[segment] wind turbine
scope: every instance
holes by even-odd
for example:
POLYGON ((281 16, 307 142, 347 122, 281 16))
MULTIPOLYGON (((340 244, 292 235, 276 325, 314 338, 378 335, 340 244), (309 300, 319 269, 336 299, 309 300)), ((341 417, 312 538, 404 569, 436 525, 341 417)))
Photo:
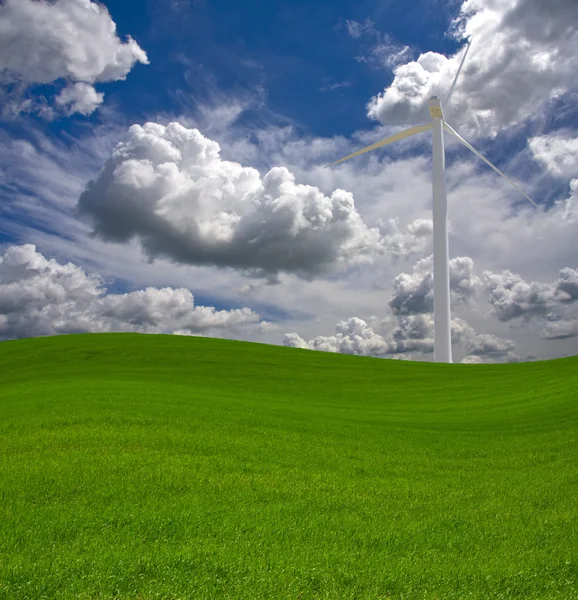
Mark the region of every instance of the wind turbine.
MULTIPOLYGON (((327 165, 328 167, 375 149, 422 132, 432 130, 433 175, 432 179, 433 197, 433 233, 434 291, 434 362, 452 363, 451 340, 449 266, 447 215, 447 196, 445 180, 445 169, 444 130, 456 138, 518 190, 535 206, 539 208, 518 186, 474 148, 445 121, 441 102, 437 96, 432 96, 428 103, 431 122, 402 131, 327 165)), ((444 104, 447 107, 471 44, 470 40, 444 104)))

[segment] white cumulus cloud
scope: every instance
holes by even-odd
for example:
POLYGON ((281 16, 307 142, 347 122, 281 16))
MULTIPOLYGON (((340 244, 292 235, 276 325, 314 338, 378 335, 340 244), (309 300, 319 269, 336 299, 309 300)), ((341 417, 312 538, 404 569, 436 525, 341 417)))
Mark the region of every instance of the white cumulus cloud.
MULTIPOLYGON (((356 316, 337 324, 334 335, 328 336, 319 336, 307 341, 294 332, 285 334, 283 344, 289 347, 348 354, 388 358, 413 359, 433 353, 434 348, 433 315, 420 314, 399 317, 396 328, 379 327, 378 323, 372 325, 356 316)), ((489 362, 517 362, 520 358, 513 352, 516 348, 515 342, 488 334, 477 334, 471 326, 461 319, 457 318, 451 320, 452 343, 460 344, 467 357, 462 362, 484 363, 489 362)), ((376 317, 368 320, 376 323, 376 317)))
MULTIPOLYGON (((393 281, 393 292, 388 303, 395 315, 407 315, 433 312, 433 255, 430 256, 417 262, 414 266, 413 273, 400 273, 393 281)), ((450 291, 453 302, 465 303, 473 298, 480 287, 482 281, 473 273, 474 267, 472 259, 468 257, 457 257, 450 260, 449 266, 450 270, 450 291)))
POLYGON ((309 349, 321 351, 342 353, 366 356, 383 356, 391 352, 390 345, 382 336, 375 332, 364 320, 354 317, 337 324, 335 334, 331 336, 319 336, 307 342, 295 333, 286 334, 283 342, 285 346, 309 349))
MULTIPOLYGON (((95 83, 124 80, 136 62, 148 64, 147 55, 129 35, 125 43, 117 36, 116 27, 105 5, 87 0, 5 0, 0 5, 0 83, 20 83, 20 89, 36 84, 49 84, 64 78, 68 84, 57 100, 57 104, 64 105, 67 113, 78 112, 89 115, 102 101, 102 94, 97 93, 93 87, 95 83)), ((32 104, 31 100, 23 101, 12 99, 11 104, 15 104, 24 110, 32 104)))
POLYGON ((196 306, 190 289, 165 287, 161 289, 150 287, 125 294, 107 294, 100 276, 88 274, 74 263, 61 264, 45 257, 31 244, 8 247, 0 258, 0 340, 73 333, 126 332, 155 333, 170 333, 184 335, 204 335, 212 337, 244 337, 247 333, 268 331, 275 325, 261 320, 258 314, 247 308, 220 311, 211 306, 196 306))
POLYGON ((55 99, 56 104, 63 108, 66 114, 70 115, 77 112, 84 115, 89 115, 103 103, 104 98, 104 94, 96 92, 95 88, 89 84, 81 82, 67 85, 55 99))
POLYGON ((565 267, 559 271, 558 279, 551 283, 545 283, 533 281, 527 282, 519 275, 507 270, 500 273, 484 272, 483 277, 484 290, 488 295, 494 313, 500 321, 508 321, 518 318, 529 319, 533 317, 544 317, 554 309, 563 307, 578 300, 578 271, 569 267, 565 267))
MULTIPOLYGON (((545 101, 571 90, 578 82, 575 66, 575 49, 578 42, 578 4, 573 0, 558 0, 554 2, 539 0, 466 0, 461 6, 459 15, 453 23, 452 30, 457 39, 472 39, 473 43, 451 102, 451 121, 468 134, 495 135, 500 128, 524 121, 545 101)), ((433 94, 445 99, 464 53, 464 47, 450 57, 434 52, 423 53, 415 60, 401 64, 394 69, 395 79, 383 92, 372 98, 368 105, 368 116, 389 125, 398 125, 422 122, 427 119, 427 101, 433 94)))
MULTIPOLYGON (((205 137, 196 129, 189 129, 175 122, 165 126, 147 122, 144 126, 134 125, 128 130, 128 139, 116 147, 97 180, 90 183, 78 202, 78 211, 95 227, 95 234, 105 240, 120 243, 137 237, 150 260, 163 256, 179 264, 206 265, 235 268, 250 275, 275 279, 281 270, 308 279, 333 271, 341 266, 372 260, 374 253, 383 254, 388 248, 378 228, 367 228, 356 209, 352 194, 338 188, 328 197, 316 187, 296 183, 293 174, 284 167, 274 167, 262 177, 256 169, 221 159, 219 144, 205 137)), ((420 224, 413 235, 423 235, 424 227, 420 224)))

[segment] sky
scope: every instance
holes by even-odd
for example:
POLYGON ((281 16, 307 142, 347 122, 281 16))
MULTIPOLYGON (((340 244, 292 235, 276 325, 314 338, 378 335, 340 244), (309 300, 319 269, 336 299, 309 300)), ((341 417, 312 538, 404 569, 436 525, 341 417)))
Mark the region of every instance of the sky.
POLYGON ((573 0, 422 0, 292 1, 166 0, 1 0, 0 5, 0 340, 80 333, 129 332, 208 336, 391 359, 433 361, 433 326, 431 135, 424 133, 326 169, 325 165, 394 133, 428 121, 427 101, 433 94, 445 99, 469 41, 471 46, 450 102, 443 109, 448 123, 531 197, 537 208, 471 152, 446 135, 453 362, 480 364, 543 360, 578 354, 578 73, 575 50, 578 46, 578 4, 573 0))

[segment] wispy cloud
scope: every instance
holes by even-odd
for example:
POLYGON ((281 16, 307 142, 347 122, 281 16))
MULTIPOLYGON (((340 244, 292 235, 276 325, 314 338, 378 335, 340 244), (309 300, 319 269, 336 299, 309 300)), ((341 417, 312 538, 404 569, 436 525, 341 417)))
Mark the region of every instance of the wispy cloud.
POLYGON ((323 85, 318 89, 323 92, 332 91, 339 89, 347 88, 351 87, 351 82, 347 81, 338 81, 334 82, 330 82, 323 85))
POLYGON ((410 58, 412 54, 412 50, 409 46, 399 43, 390 35, 379 31, 372 20, 367 19, 363 22, 351 20, 347 20, 345 25, 348 33, 351 37, 360 41, 362 50, 362 53, 355 58, 360 62, 366 63, 372 66, 385 67, 389 69, 394 69, 397 65, 402 63, 410 58))

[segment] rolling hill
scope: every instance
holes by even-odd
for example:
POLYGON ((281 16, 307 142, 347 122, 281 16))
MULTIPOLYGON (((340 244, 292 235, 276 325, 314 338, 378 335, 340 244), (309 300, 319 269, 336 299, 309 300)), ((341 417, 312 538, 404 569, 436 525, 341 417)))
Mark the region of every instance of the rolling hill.
POLYGON ((8 341, 0 343, 0 600, 62 600, 230 598, 441 599, 578 599, 578 357, 507 365, 453 365, 386 360, 200 337, 112 333, 69 335, 8 341))

